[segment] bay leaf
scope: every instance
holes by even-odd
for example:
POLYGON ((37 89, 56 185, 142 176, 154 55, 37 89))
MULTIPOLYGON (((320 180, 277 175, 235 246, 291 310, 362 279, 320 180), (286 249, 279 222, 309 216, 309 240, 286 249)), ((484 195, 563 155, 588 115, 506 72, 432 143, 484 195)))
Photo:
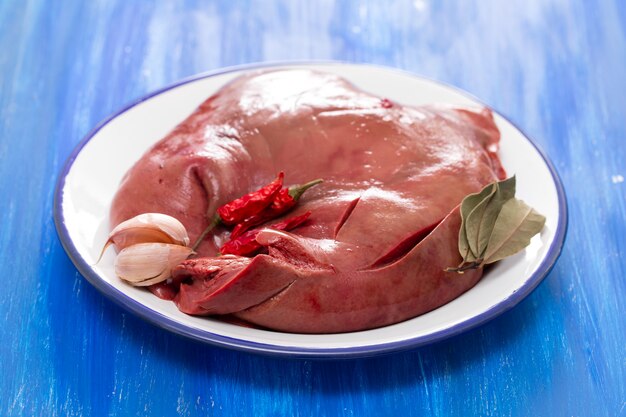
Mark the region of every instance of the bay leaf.
POLYGON ((459 233, 459 253, 463 258, 463 262, 471 262, 477 259, 476 254, 472 252, 467 236, 466 227, 469 216, 477 207, 481 207, 487 204, 492 195, 496 192, 496 184, 492 183, 483 188, 479 193, 470 194, 463 199, 460 209, 461 215, 461 225, 459 233))
POLYGON ((465 229, 462 225, 459 232, 459 253, 463 259, 463 263, 472 262, 478 260, 472 252, 467 239, 465 229))
POLYGON ((512 255, 520 251, 530 244, 530 239, 535 235, 541 231, 544 226, 546 218, 524 203, 521 199, 510 198, 502 207, 495 221, 491 235, 485 251, 483 264, 487 264, 492 263, 512 255))
POLYGON ((516 185, 515 175, 505 180, 494 183, 494 190, 487 202, 481 202, 469 215, 465 225, 467 240, 472 252, 478 260, 483 258, 497 218, 504 204, 509 200, 514 197, 516 185))

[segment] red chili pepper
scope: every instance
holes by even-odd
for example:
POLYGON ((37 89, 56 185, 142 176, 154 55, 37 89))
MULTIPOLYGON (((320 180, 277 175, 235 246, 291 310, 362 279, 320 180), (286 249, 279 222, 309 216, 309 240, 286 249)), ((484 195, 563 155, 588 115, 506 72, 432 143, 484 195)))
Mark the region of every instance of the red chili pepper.
POLYGON ((298 202, 303 193, 310 188, 322 182, 322 179, 317 179, 301 185, 295 185, 288 188, 284 188, 274 195, 272 203, 262 211, 246 219, 235 226, 231 234, 231 239, 235 239, 247 230, 251 228, 259 225, 284 214, 293 208, 298 202))
POLYGON ((209 224, 197 239, 191 249, 196 250, 207 235, 216 225, 223 224, 232 226, 242 222, 246 219, 262 211, 272 203, 275 195, 281 190, 283 183, 284 173, 280 172, 274 181, 256 191, 252 192, 219 207, 216 214, 212 218, 209 224))
MULTIPOLYGON (((262 228, 247 231, 236 238, 231 240, 223 245, 220 249, 221 255, 230 254, 245 256, 252 255, 263 247, 256 240, 257 236, 262 229, 262 228)), ((289 218, 270 226, 267 228, 278 230, 291 230, 299 226, 306 221, 311 214, 311 212, 307 212, 301 215, 289 218)))
POLYGON ((282 215, 294 207, 303 193, 309 188, 323 181, 318 179, 302 185, 294 186, 282 189, 284 173, 280 172, 275 180, 258 190, 247 194, 218 208, 217 212, 213 217, 208 225, 191 248, 196 250, 207 235, 215 226, 222 224, 235 227, 231 235, 231 239, 236 238, 249 229, 282 215))
POLYGON ((218 208, 217 212, 222 223, 228 225, 234 225, 241 222, 250 217, 258 213, 270 205, 273 201, 274 197, 280 190, 283 184, 284 173, 280 172, 277 178, 269 184, 256 191, 249 193, 218 208))

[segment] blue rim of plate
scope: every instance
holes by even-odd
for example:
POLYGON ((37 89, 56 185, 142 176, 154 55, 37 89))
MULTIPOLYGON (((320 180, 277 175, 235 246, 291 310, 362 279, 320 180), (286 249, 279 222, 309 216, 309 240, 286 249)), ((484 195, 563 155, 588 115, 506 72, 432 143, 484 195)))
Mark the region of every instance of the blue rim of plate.
POLYGON ((151 309, 106 283, 79 254, 66 227, 62 208, 65 183, 66 178, 80 152, 91 139, 106 125, 130 109, 153 97, 180 86, 202 79, 235 72, 265 68, 314 65, 334 65, 365 66, 392 71, 423 79, 453 90, 487 107, 491 108, 469 93, 455 86, 396 68, 378 65, 335 61, 296 61, 255 63, 224 68, 191 76, 145 95, 125 106, 102 121, 91 130, 75 148, 68 158, 59 176, 54 196, 54 219, 58 235, 65 250, 80 273, 95 287, 113 301, 151 323, 174 333, 213 345, 243 351, 267 355, 301 358, 348 358, 367 357, 408 350, 443 340, 477 327, 511 309, 532 292, 552 269, 561 253, 567 232, 568 218, 567 202, 564 188, 555 167, 543 151, 528 136, 525 132, 501 113, 493 110, 519 131, 541 157, 548 168, 557 191, 559 218, 554 238, 543 260, 526 282, 508 297, 485 311, 447 328, 424 335, 399 341, 381 344, 336 348, 313 348, 272 345, 218 335, 205 330, 189 327, 151 309))

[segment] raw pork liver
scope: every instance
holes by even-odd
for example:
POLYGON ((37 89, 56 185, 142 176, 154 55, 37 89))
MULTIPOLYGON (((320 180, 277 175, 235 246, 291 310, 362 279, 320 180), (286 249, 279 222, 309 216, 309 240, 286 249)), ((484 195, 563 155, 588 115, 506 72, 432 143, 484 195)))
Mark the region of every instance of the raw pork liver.
POLYGON ((460 221, 457 207, 463 197, 506 175, 496 154, 500 135, 489 109, 457 109, 444 106, 411 107, 389 102, 359 90, 337 75, 300 70, 252 73, 238 78, 221 89, 144 155, 124 178, 111 208, 112 225, 143 212, 159 212, 175 216, 186 226, 193 241, 207 225, 207 213, 212 214, 221 205, 271 181, 278 171, 284 171, 287 184, 303 183, 322 176, 325 182, 307 191, 290 216, 312 211, 309 221, 291 233, 266 230, 257 237, 267 251, 252 258, 233 256, 216 257, 219 247, 230 237, 227 229, 219 228, 199 247, 200 258, 188 260, 174 271, 181 288, 157 286, 152 290, 158 295, 173 297, 181 311, 197 315, 231 314, 262 327, 291 332, 322 333, 354 331, 383 326, 411 318, 445 304, 475 285, 482 273, 479 269, 460 275, 442 271, 461 262, 456 245, 460 221))

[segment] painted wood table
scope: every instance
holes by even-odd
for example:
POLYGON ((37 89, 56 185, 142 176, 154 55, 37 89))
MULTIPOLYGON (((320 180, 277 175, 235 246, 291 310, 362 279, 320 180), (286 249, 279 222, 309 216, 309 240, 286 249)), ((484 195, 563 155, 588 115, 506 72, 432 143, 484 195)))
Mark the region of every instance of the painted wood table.
POLYGON ((626 6, 619 0, 591 2, 559 0, 469 1, 212 1, 159 2, 137 1, 34 1, 4 0, 0 2, 0 268, 4 289, 0 298, 0 416, 163 415, 263 415, 542 416, 626 416, 626 317, 625 313, 626 272, 626 6), (568 237, 560 259, 543 283, 516 307, 483 326, 435 344, 382 357, 340 361, 286 360, 217 348, 182 338, 145 322, 105 298, 78 273, 61 246, 52 217, 54 187, 66 157, 93 126, 120 107, 149 92, 196 73, 253 61, 329 59, 393 66, 458 86, 481 98, 525 130, 551 158, 564 181, 570 209, 568 237))

